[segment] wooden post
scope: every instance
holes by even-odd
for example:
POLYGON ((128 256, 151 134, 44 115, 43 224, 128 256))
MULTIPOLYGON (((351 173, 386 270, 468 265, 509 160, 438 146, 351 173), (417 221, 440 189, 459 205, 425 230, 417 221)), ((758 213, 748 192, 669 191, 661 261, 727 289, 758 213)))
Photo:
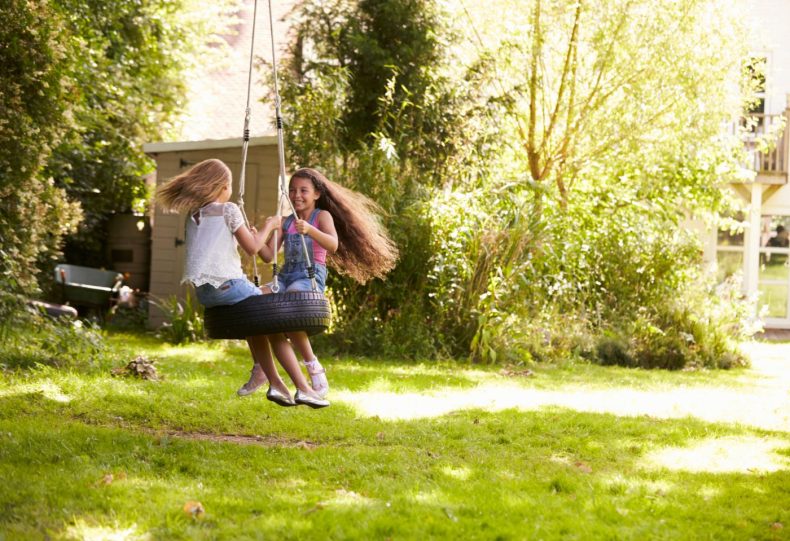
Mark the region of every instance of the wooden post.
POLYGON ((784 113, 785 126, 783 132, 783 138, 781 152, 781 170, 784 174, 784 182, 787 183, 790 176, 790 92, 786 96, 786 107, 784 113))
POLYGON ((744 273, 744 289, 746 294, 750 296, 755 295, 758 290, 758 279, 759 271, 762 209, 762 201, 763 185, 758 182, 751 183, 751 203, 749 213, 749 226, 746 232, 745 238, 744 257, 745 266, 744 273))

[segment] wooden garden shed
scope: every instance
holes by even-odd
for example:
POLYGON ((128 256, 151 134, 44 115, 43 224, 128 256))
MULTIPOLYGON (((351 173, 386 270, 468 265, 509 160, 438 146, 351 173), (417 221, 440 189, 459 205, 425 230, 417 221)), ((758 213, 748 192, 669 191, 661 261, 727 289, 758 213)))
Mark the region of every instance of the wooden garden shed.
MULTIPOLYGON (((180 284, 183 272, 185 252, 184 246, 185 214, 167 213, 154 204, 151 210, 151 259, 149 292, 152 300, 165 299, 173 295, 183 298, 186 293, 186 286, 180 284)), ((233 201, 238 202, 242 138, 146 144, 143 150, 156 161, 156 186, 204 159, 215 158, 222 160, 229 166, 233 174, 233 201)), ((251 224, 262 225, 264 218, 276 213, 278 168, 277 143, 276 135, 250 138, 247 158, 245 192, 245 209, 251 224)), ((149 304, 149 327, 158 328, 166 319, 163 312, 154 305, 149 304)), ((262 280, 269 280, 272 268, 258 260, 258 268, 262 280)), ((247 268, 252 266, 251 258, 242 258, 247 268)))

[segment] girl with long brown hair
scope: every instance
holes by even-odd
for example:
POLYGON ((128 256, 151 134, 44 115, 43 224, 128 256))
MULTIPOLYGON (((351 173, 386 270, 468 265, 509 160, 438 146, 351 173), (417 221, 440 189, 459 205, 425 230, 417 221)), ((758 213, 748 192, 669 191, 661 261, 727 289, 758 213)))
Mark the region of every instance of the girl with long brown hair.
MULTIPOLYGON (((275 247, 273 236, 259 252, 264 261, 271 262, 280 248, 284 246, 284 265, 278 279, 282 281, 284 291, 312 291, 312 285, 300 235, 304 236, 318 291, 324 291, 328 265, 362 284, 375 277, 381 278, 394 267, 398 256, 398 250, 377 217, 381 209, 367 197, 332 182, 316 169, 302 168, 293 173, 289 185, 289 198, 296 213, 282 221, 282 232, 275 247)), ((326 397, 329 387, 324 368, 315 356, 306 332, 288 333, 291 341, 301 353, 315 391, 322 397, 326 397)), ((239 389, 238 394, 242 396, 253 393, 266 379, 254 366, 249 381, 239 389)), ((264 288, 265 294, 272 291, 264 288)))

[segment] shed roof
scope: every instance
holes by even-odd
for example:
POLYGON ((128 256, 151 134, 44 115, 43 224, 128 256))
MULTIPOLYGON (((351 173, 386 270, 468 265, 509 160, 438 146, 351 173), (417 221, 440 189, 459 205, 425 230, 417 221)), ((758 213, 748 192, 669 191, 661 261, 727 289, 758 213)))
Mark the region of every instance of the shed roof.
MULTIPOLYGON (((223 66, 197 74, 189 79, 187 95, 187 105, 181 119, 183 127, 175 140, 192 141, 223 140, 234 137, 240 138, 243 132, 247 90, 250 48, 253 25, 253 12, 254 0, 241 0, 237 15, 240 21, 235 34, 222 36, 229 46, 229 54, 223 66)), ((260 101, 267 97, 268 91, 261 80, 258 70, 254 70, 251 93, 251 114, 250 133, 254 136, 275 134, 273 104, 260 101)), ((266 3, 259 1, 255 34, 255 44, 254 55, 256 64, 260 60, 271 62, 271 41, 268 8, 266 3)), ((272 2, 278 63, 287 42, 289 26, 286 16, 293 6, 293 0, 272 2)))
MULTIPOLYGON (((159 142, 147 143, 143 145, 143 152, 150 154, 169 152, 190 151, 199 150, 241 147, 242 141, 241 137, 218 139, 211 139, 196 141, 159 142)), ((251 137, 249 142, 249 146, 254 146, 273 145, 277 143, 277 137, 272 135, 267 136, 251 137)))

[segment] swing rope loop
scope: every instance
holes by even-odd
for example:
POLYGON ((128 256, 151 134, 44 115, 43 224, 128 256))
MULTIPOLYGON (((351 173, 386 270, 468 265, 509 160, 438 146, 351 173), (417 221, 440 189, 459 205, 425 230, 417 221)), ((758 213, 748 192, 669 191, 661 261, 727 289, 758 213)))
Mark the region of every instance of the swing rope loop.
MULTIPOLYGON (((241 167, 239 182, 239 201, 238 205, 241 211, 246 227, 250 230, 250 223, 244 205, 244 200, 246 180, 246 163, 248 151, 251 113, 250 103, 255 36, 257 13, 257 0, 254 0, 254 6, 251 37, 246 102, 243 135, 241 167)), ((253 257, 253 280, 256 286, 259 286, 259 278, 257 264, 257 253, 253 257)))
MULTIPOLYGON (((295 208, 287 196, 284 147, 284 125, 281 113, 281 100, 278 87, 276 53, 272 1, 268 0, 272 61, 272 74, 275 97, 275 113, 277 133, 279 170, 278 193, 277 217, 282 218, 282 204, 283 198, 288 203, 295 219, 298 218, 295 208)), ((241 166, 239 185, 239 204, 246 226, 250 229, 250 224, 244 206, 244 200, 246 180, 246 163, 248 151, 251 113, 250 103, 253 67, 256 22, 257 18, 257 0, 255 0, 254 5, 252 31, 250 46, 246 104, 243 135, 241 166)), ((314 267, 307 245, 304 234, 300 233, 300 238, 310 280, 313 292, 317 291, 314 267)), ((274 237, 275 254, 272 266, 273 274, 272 292, 279 292, 277 256, 278 238, 278 230, 274 230, 274 237)), ((254 281, 257 287, 259 281, 257 267, 257 254, 253 256, 254 276, 254 281)))
MULTIPOLYGON (((286 292, 281 295, 255 295, 233 305, 223 305, 207 308, 205 312, 205 327, 209 337, 241 339, 256 335, 289 332, 305 332, 310 335, 325 331, 330 325, 331 309, 325 296, 317 290, 314 264, 311 260, 304 235, 300 234, 302 246, 307 264, 307 273, 312 283, 313 292, 286 292)), ((282 219, 283 199, 289 204, 295 219, 299 217, 287 194, 282 121, 276 66, 272 2, 268 1, 271 34, 273 79, 274 83, 276 121, 278 141, 279 167, 277 217, 282 219)), ((257 17, 257 0, 255 0, 254 7, 246 108, 243 137, 241 171, 239 183, 239 204, 246 226, 250 225, 244 209, 244 199, 246 175, 246 161, 249 141, 250 101, 255 33, 255 24, 257 17)), ((277 250, 275 251, 272 265, 273 273, 272 292, 277 293, 281 288, 278 278, 277 250)), ((279 228, 274 231, 274 246, 278 247, 279 228)), ((254 256, 255 285, 258 285, 256 257, 254 256)))

